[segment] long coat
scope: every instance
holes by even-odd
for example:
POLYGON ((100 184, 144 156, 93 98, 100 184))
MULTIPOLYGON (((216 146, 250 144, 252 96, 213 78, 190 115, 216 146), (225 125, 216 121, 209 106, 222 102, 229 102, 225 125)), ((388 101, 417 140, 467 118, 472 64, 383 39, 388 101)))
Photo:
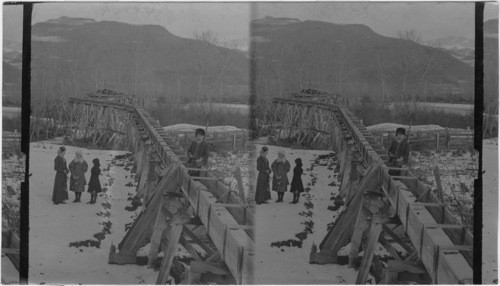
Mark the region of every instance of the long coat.
POLYGON ((79 162, 75 160, 73 160, 69 165, 69 169, 71 173, 70 184, 70 190, 76 192, 84 192, 85 186, 87 183, 85 176, 85 172, 86 173, 88 169, 88 165, 86 161, 79 162))
POLYGON ((255 196, 255 200, 257 203, 261 203, 271 199, 271 195, 269 189, 270 178, 270 174, 271 170, 269 166, 269 162, 267 158, 260 155, 257 161, 257 169, 258 171, 257 184, 255 196))
POLYGON ((56 173, 53 191, 52 200, 55 203, 59 203, 64 201, 68 199, 67 184, 67 176, 66 171, 68 171, 66 160, 62 156, 57 156, 54 161, 54 169, 56 173))
POLYGON ((408 164, 409 154, 409 146, 408 141, 409 140, 405 139, 400 142, 395 141, 394 139, 388 150, 388 155, 391 157, 388 162, 390 166, 399 167, 400 167, 404 164, 408 164), (397 162, 398 157, 403 159, 403 160, 399 162, 397 162))
POLYGON ((285 162, 281 162, 277 160, 276 160, 272 163, 271 168, 273 172, 273 178, 272 189, 273 191, 282 192, 286 192, 289 182, 287 174, 290 170, 291 166, 287 159, 285 162), (280 179, 276 178, 280 176, 280 179))
POLYGON ((94 165, 91 170, 91 175, 88 186, 88 192, 94 192, 98 193, 102 191, 99 179, 99 175, 101 172, 99 166, 94 165))
POLYGON ((294 169, 293 172, 293 176, 291 184, 290 192, 294 193, 296 192, 300 193, 304 191, 303 183, 301 177, 302 173, 303 175, 303 170, 301 166, 297 165, 294 169))

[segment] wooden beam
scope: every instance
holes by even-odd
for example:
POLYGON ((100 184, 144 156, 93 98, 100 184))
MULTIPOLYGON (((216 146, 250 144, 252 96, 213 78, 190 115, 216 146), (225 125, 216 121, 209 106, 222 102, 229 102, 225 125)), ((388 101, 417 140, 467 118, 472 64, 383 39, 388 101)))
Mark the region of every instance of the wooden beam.
MULTIPOLYGON (((168 226, 167 220, 168 218, 166 214, 162 211, 162 207, 158 208, 158 209, 153 231, 150 242, 150 246, 148 256, 148 268, 153 268, 156 260, 161 240, 162 234, 168 226)), ((161 207, 165 203, 164 198, 162 196, 160 205, 161 207)))
POLYGON ((353 267, 355 262, 358 258, 359 250, 364 231, 369 227, 369 223, 367 222, 368 212, 360 205, 356 220, 353 234, 351 238, 351 246, 349 254, 349 267, 353 267))
POLYGON ((156 284, 165 285, 169 276, 175 254, 177 250, 177 246, 182 232, 183 226, 178 224, 171 225, 170 233, 168 237, 168 243, 166 248, 164 251, 164 256, 157 279, 156 284))
POLYGON ((186 249, 193 258, 197 261, 201 261, 201 259, 198 253, 194 248, 190 242, 188 242, 181 234, 180 241, 181 245, 186 249))
POLYGON ((366 282, 371 265, 377 243, 379 239, 380 234, 382 230, 382 224, 380 223, 372 222, 371 226, 368 240, 364 254, 360 269, 356 280, 356 284, 366 284, 366 282))

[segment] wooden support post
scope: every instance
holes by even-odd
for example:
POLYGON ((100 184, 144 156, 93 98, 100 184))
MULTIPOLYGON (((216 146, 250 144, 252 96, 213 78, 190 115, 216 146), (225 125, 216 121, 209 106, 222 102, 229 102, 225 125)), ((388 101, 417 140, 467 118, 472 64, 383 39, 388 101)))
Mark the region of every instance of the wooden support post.
POLYGON ((377 243, 379 239, 380 234, 382 230, 382 223, 377 222, 374 217, 371 224, 369 236, 368 240, 361 265, 356 281, 356 284, 366 284, 366 282, 371 265, 377 243))
POLYGON ((158 210, 155 223, 153 229, 153 233, 151 237, 149 253, 148 254, 148 268, 153 268, 156 260, 163 231, 167 228, 168 224, 167 223, 167 216, 163 210, 162 206, 165 202, 164 197, 162 197, 160 207, 158 210))
POLYGON ((181 234, 180 241, 181 245, 183 245, 183 246, 196 261, 201 261, 201 259, 198 253, 194 248, 190 242, 188 242, 181 234))
POLYGON ((353 234, 351 238, 351 245, 349 255, 349 267, 354 267, 355 260, 357 259, 364 231, 370 226, 367 221, 368 213, 364 207, 360 204, 359 208, 353 234))
POLYGON ((183 225, 177 224, 172 224, 170 230, 168 238, 168 243, 166 248, 164 251, 164 256, 157 279, 156 284, 163 285, 167 283, 168 276, 169 276, 175 254, 177 250, 177 246, 183 229, 183 225))

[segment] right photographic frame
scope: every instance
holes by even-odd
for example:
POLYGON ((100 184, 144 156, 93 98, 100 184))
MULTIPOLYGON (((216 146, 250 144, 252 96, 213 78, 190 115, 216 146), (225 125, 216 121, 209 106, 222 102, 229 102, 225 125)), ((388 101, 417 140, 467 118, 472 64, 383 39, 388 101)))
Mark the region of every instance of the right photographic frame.
POLYGON ((251 123, 256 151, 255 227, 254 284, 497 284, 498 177, 498 3, 450 2, 383 2, 373 3, 353 2, 283 3, 253 3, 251 10, 250 34, 252 113, 251 123), (477 55, 477 41, 482 39, 481 50, 477 55), (478 72, 478 61, 483 66, 482 75, 478 72), (482 112, 478 114, 477 102, 482 104, 482 112))

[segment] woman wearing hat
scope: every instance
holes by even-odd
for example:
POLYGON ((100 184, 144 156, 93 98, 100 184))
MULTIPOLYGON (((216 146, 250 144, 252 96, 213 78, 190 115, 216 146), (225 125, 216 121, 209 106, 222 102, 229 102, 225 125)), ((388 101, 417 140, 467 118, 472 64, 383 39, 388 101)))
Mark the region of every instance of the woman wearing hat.
POLYGON ((268 147, 265 146, 261 149, 259 158, 257 160, 257 168, 258 172, 256 192, 255 197, 256 204, 267 203, 267 200, 271 199, 271 195, 269 189, 269 179, 271 172, 268 159, 267 160, 268 147))
POLYGON ((52 198, 53 203, 57 205, 57 204, 64 203, 64 201, 68 199, 67 186, 67 175, 69 171, 67 165, 66 161, 64 157, 66 149, 64 146, 61 146, 56 154, 58 154, 54 161, 54 169, 56 172, 52 198))
POLYGON ((83 158, 82 150, 77 150, 75 154, 75 158, 69 165, 69 169, 71 173, 70 184, 70 190, 75 192, 75 200, 72 202, 80 202, 82 192, 83 192, 87 183, 86 181, 85 174, 88 170, 88 166, 87 162, 83 158))
POLYGON ((92 161, 94 165, 91 170, 91 175, 88 186, 88 191, 91 195, 91 199, 88 204, 92 204, 96 203, 97 193, 101 192, 101 187, 99 179, 99 176, 101 172, 100 167, 100 163, 98 158, 96 158, 92 161))
POLYGON ((288 160, 286 160, 284 151, 280 150, 278 153, 278 158, 272 163, 271 168, 273 172, 273 178, 272 189, 278 193, 278 200, 275 202, 283 202, 284 193, 287 191, 287 187, 289 183, 287 173, 291 170, 291 166, 288 160))

